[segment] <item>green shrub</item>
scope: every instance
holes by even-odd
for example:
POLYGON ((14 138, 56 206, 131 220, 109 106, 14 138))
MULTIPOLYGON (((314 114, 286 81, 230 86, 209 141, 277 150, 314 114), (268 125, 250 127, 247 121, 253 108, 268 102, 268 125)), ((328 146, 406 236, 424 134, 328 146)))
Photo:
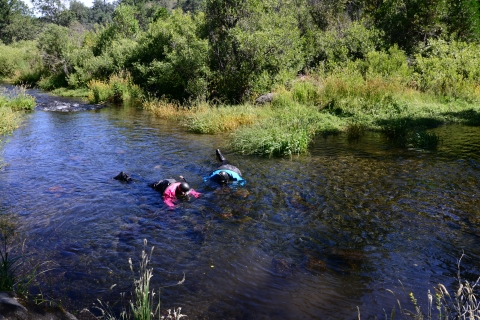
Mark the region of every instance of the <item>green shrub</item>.
POLYGON ((147 33, 140 39, 136 54, 131 60, 138 61, 134 63, 133 74, 136 83, 159 97, 164 96, 170 99, 183 100, 196 100, 200 101, 205 100, 208 94, 208 87, 210 72, 207 62, 208 43, 205 39, 201 39, 198 35, 198 29, 203 22, 204 17, 202 13, 195 15, 185 14, 178 10, 174 10, 172 14, 151 24, 147 33))
POLYGON ((7 46, 0 43, 0 78, 4 78, 18 84, 24 84, 29 85, 35 83, 39 78, 39 74, 42 69, 40 54, 36 46, 36 42, 32 41, 20 41, 7 46))
POLYGON ((409 81, 413 71, 408 65, 407 57, 406 54, 395 45, 395 46, 389 48, 388 52, 380 51, 371 51, 366 54, 365 61, 365 69, 364 73, 366 78, 374 78, 379 76, 388 79, 395 78, 405 83, 409 81))
POLYGON ((420 48, 415 57, 413 80, 417 88, 425 92, 430 92, 441 96, 465 99, 471 101, 478 101, 480 98, 478 87, 480 86, 480 56, 478 53, 480 50, 480 46, 476 44, 469 44, 462 42, 452 41, 449 43, 442 40, 430 40, 426 46, 420 48))
POLYGON ((17 128, 20 122, 21 118, 19 113, 18 112, 14 112, 10 107, 6 106, 6 100, 4 97, 0 96, 0 135, 4 135, 12 132, 13 130, 17 128))
POLYGON ((113 94, 111 87, 106 83, 98 80, 92 80, 88 83, 88 87, 90 91, 90 92, 87 98, 90 103, 94 103, 96 104, 104 102, 106 102, 113 94))
POLYGON ((87 97, 88 101, 95 104, 107 102, 120 103, 127 100, 140 99, 142 96, 142 92, 138 86, 133 83, 129 73, 125 74, 122 72, 118 74, 111 75, 108 81, 91 80, 88 84, 88 88, 90 91, 87 97))
POLYGON ((312 58, 315 65, 322 63, 329 70, 333 67, 340 65, 342 66, 348 61, 353 61, 359 59, 364 59, 368 53, 382 48, 383 44, 381 40, 382 33, 378 30, 374 28, 368 28, 361 22, 356 21, 351 23, 346 27, 341 28, 333 27, 326 31, 316 33, 314 40, 315 44, 315 51, 312 58))
POLYGON ((282 2, 282 6, 278 6, 278 1, 238 1, 212 0, 206 2, 206 29, 208 30, 210 67, 213 73, 212 89, 220 98, 235 102, 244 101, 269 91, 275 84, 284 84, 288 80, 293 78, 302 68, 304 64, 304 56, 302 50, 302 41, 296 15, 296 4, 292 1, 282 2))

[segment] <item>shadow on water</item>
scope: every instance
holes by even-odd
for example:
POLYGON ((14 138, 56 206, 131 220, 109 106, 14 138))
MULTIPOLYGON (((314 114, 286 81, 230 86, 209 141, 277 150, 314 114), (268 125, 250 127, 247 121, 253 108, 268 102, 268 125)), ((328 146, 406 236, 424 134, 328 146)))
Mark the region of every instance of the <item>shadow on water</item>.
POLYGON ((479 128, 463 126, 441 126, 433 130, 443 139, 436 151, 393 147, 383 134, 369 133, 353 143, 342 134, 316 138, 308 155, 281 160, 239 155, 228 150, 227 137, 189 134, 174 124, 154 118, 134 107, 120 106, 80 112, 57 112, 38 110, 27 118, 26 123, 13 134, 3 153, 8 165, 0 173, 0 212, 18 215, 26 238, 25 247, 35 253, 34 259, 55 261, 58 265, 42 282, 46 294, 63 302, 70 311, 91 307, 97 298, 113 303, 133 284, 127 258, 138 264, 144 238, 155 248, 152 261, 154 289, 176 283, 186 275, 184 285, 165 288, 161 292, 162 308, 182 307, 182 312, 195 319, 356 319, 358 305, 365 320, 395 306, 396 300, 386 289, 396 292, 403 305, 408 306, 408 295, 404 295, 398 280, 426 306, 426 292, 439 282, 449 286, 455 283, 456 263, 463 249, 470 257, 463 266, 468 277, 478 275, 480 220, 478 214, 480 187, 479 128), (222 192, 202 181, 218 165, 214 150, 221 147, 225 156, 245 174, 247 186, 222 192), (179 204, 173 209, 168 209, 157 192, 147 185, 162 178, 177 178, 182 174, 202 196, 179 204), (130 183, 122 183, 112 178, 121 171, 129 173, 134 180, 130 183))
POLYGON ((467 110, 458 112, 449 112, 444 114, 447 116, 456 119, 460 120, 463 124, 471 126, 480 126, 480 112, 472 109, 471 110, 467 110))

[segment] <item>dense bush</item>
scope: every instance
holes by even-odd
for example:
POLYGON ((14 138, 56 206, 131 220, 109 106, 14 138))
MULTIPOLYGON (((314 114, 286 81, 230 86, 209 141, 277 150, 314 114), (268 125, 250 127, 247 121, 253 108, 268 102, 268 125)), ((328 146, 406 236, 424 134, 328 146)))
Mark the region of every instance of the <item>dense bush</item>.
POLYGON ((304 55, 302 49, 302 40, 297 20, 294 1, 284 1, 280 4, 276 1, 271 0, 267 1, 252 0, 237 2, 222 0, 208 0, 206 4, 206 28, 208 32, 210 59, 213 76, 212 88, 220 98, 225 98, 231 101, 240 101, 270 90, 273 85, 279 83, 284 83, 294 77, 302 68, 304 64, 304 55))
POLYGON ((419 53, 415 55, 414 71, 413 78, 418 89, 446 97, 459 98, 470 100, 480 99, 480 92, 477 91, 480 84, 480 47, 476 44, 470 44, 454 41, 448 42, 441 40, 430 40, 427 45, 423 46, 419 49, 419 53))
POLYGON ((28 80, 28 75, 37 74, 42 68, 41 58, 38 50, 36 47, 36 42, 32 41, 20 41, 7 46, 0 43, 0 78, 4 78, 19 82, 26 82, 31 83, 28 80))
POLYGON ((180 10, 176 10, 169 15, 152 23, 149 29, 141 39, 132 60, 133 66, 132 72, 136 83, 159 96, 164 96, 178 100, 204 100, 207 95, 208 84, 210 79, 210 72, 207 59, 208 47, 207 40, 200 38, 198 29, 203 23, 204 15, 200 13, 195 15, 189 14, 183 14, 180 10))
POLYGON ((327 67, 327 70, 332 67, 345 64, 348 61, 352 61, 365 58, 369 52, 375 51, 380 49, 384 46, 381 38, 382 32, 374 28, 368 28, 361 22, 353 22, 344 28, 333 27, 324 32, 319 32, 310 40, 315 43, 309 46, 314 48, 310 58, 309 65, 317 65, 321 63, 327 67))
POLYGON ((118 74, 114 74, 109 77, 108 81, 91 80, 88 85, 90 92, 87 98, 90 103, 102 103, 107 102, 120 103, 127 100, 135 99, 139 99, 142 95, 140 88, 132 82, 131 75, 121 72, 118 74))

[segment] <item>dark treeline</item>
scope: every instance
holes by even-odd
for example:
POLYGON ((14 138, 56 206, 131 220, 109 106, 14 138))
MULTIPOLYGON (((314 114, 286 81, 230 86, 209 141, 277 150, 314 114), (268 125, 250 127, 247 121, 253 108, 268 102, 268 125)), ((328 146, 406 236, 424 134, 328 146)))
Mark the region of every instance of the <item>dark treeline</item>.
POLYGON ((90 8, 75 0, 66 5, 61 0, 33 0, 33 11, 21 0, 0 0, 0 39, 6 48, 18 46, 22 40, 34 41, 25 50, 31 50, 22 63, 8 61, 0 54, 1 77, 13 78, 17 83, 37 85, 45 89, 64 87, 76 89, 89 87, 110 81, 112 77, 120 77, 140 87, 144 92, 181 101, 214 100, 240 102, 270 91, 278 84, 284 84, 298 75, 320 70, 327 71, 349 61, 365 59, 368 53, 398 48, 409 57, 426 53, 429 42, 441 40, 450 43, 477 43, 480 38, 480 0, 474 0, 202 0, 122 0, 112 3, 96 0, 90 8))

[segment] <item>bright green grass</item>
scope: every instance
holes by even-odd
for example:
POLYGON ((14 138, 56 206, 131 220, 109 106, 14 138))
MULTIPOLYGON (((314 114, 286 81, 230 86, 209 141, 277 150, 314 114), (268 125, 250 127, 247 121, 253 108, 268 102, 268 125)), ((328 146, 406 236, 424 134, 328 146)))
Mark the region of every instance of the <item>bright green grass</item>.
POLYGON ((25 89, 21 88, 16 88, 9 91, 6 90, 0 91, 0 135, 4 135, 10 133, 17 128, 21 120, 21 115, 23 111, 28 111, 32 110, 35 106, 35 100, 31 95, 26 94, 25 89))

